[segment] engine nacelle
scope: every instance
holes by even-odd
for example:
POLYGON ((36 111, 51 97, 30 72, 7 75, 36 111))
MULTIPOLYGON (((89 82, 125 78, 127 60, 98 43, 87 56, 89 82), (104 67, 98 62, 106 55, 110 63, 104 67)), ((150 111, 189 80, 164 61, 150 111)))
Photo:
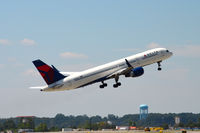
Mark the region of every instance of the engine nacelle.
POLYGON ((132 69, 130 73, 126 74, 125 77, 138 77, 144 74, 144 69, 142 67, 138 67, 133 69, 132 69))

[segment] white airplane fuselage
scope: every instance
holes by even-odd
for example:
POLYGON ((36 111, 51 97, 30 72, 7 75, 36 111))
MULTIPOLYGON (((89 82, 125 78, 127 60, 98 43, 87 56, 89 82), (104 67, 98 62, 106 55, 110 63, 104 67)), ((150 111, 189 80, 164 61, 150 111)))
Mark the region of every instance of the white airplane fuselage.
POLYGON ((155 63, 160 62, 172 56, 172 52, 169 52, 167 49, 163 48, 156 48, 141 53, 124 58, 118 60, 102 65, 83 71, 79 72, 77 72, 63 79, 44 87, 41 91, 59 91, 75 89, 81 87, 97 82, 105 81, 105 80, 109 79, 108 77, 116 73, 116 74, 122 70, 124 70, 128 68, 128 66, 126 60, 128 61, 133 68, 142 67, 155 63))

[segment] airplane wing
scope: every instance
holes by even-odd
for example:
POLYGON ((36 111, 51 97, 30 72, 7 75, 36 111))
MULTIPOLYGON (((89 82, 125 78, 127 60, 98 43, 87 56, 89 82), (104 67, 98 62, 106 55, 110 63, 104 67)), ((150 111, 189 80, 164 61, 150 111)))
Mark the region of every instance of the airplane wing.
POLYGON ((117 75, 122 75, 122 73, 128 68, 123 68, 125 69, 121 69, 113 73, 106 78, 113 78, 117 75))
POLYGON ((131 71, 133 69, 131 68, 123 68, 125 69, 121 69, 115 72, 108 76, 108 80, 110 78, 115 78, 116 76, 125 75, 131 71))
POLYGON ((117 76, 121 75, 125 75, 129 73, 131 73, 129 72, 133 69, 133 65, 132 67, 131 64, 127 61, 129 60, 125 59, 126 63, 128 67, 129 68, 124 68, 117 71, 108 76, 108 78, 115 78, 117 76))

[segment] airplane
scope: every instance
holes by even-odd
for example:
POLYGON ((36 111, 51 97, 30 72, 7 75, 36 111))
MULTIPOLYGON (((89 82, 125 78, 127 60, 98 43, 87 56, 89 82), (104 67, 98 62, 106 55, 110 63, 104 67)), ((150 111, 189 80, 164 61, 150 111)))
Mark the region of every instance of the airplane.
POLYGON ((113 84, 114 89, 122 85, 119 81, 119 76, 123 75, 126 77, 138 77, 144 74, 144 71, 143 67, 150 64, 157 63, 158 65, 158 71, 162 70, 161 69, 161 63, 164 59, 165 60, 173 55, 174 54, 165 48, 156 48, 141 53, 124 58, 115 61, 102 65, 86 70, 79 72, 61 72, 58 70, 52 65, 50 66, 46 64, 42 61, 40 59, 32 61, 35 66, 47 84, 46 86, 35 87, 31 87, 29 88, 36 89, 40 89, 40 91, 50 92, 51 91, 57 91, 70 90, 79 88, 99 82, 101 82, 100 88, 102 88, 107 87, 107 83, 104 82, 109 79, 113 79, 115 80, 115 84, 113 84))

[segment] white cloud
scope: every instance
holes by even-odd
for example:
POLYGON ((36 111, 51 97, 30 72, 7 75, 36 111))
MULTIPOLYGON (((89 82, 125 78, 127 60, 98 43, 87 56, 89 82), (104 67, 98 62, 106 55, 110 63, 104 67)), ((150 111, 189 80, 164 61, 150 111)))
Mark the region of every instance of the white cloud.
POLYGON ((61 53, 60 56, 60 57, 70 59, 70 58, 81 59, 85 59, 89 57, 83 54, 74 53, 70 52, 63 52, 65 53, 61 53))
POLYGON ((0 44, 5 45, 10 45, 11 43, 9 40, 5 39, 0 39, 0 44))
POLYGON ((153 42, 148 45, 147 46, 148 49, 157 48, 162 47, 157 43, 153 42))
POLYGON ((24 38, 24 39, 20 41, 23 45, 29 46, 36 45, 36 42, 35 41, 30 39, 24 38))
POLYGON ((176 47, 172 48, 172 52, 173 51, 175 55, 179 56, 190 57, 198 57, 199 59, 200 55, 200 45, 184 45, 182 46, 174 46, 176 47))

